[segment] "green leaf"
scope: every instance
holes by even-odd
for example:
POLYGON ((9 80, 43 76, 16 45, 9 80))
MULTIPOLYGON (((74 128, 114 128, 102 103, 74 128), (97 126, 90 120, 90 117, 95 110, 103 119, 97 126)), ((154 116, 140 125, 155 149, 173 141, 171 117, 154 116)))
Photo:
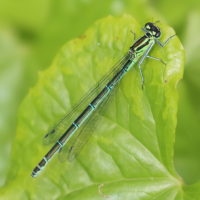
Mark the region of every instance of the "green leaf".
MULTIPOLYGON (((114 199, 193 199, 199 190, 199 185, 189 187, 185 186, 174 170, 173 161, 173 148, 175 137, 175 132, 178 97, 176 86, 178 80, 182 78, 184 63, 184 50, 178 38, 174 36, 163 49, 156 43, 149 55, 163 60, 167 66, 156 60, 146 58, 142 66, 145 82, 145 89, 141 88, 142 83, 137 63, 122 80, 114 102, 109 108, 95 132, 76 160, 71 163, 60 163, 55 156, 47 166, 41 175, 34 179, 30 175, 32 170, 51 147, 42 147, 42 139, 49 128, 95 84, 128 50, 133 42, 133 36, 130 32, 131 29, 138 37, 144 34, 141 30, 143 25, 138 24, 130 15, 124 15, 119 18, 108 17, 98 21, 92 26, 80 37, 69 42, 59 51, 50 68, 40 73, 37 84, 28 94, 21 105, 18 116, 18 124, 16 136, 12 150, 12 158, 10 171, 6 186, 0 190, 0 194, 3 199, 30 199, 102 199, 102 195, 108 196, 114 199)), ((159 23, 162 33, 160 42, 164 43, 174 33, 173 29, 163 24, 159 23)))

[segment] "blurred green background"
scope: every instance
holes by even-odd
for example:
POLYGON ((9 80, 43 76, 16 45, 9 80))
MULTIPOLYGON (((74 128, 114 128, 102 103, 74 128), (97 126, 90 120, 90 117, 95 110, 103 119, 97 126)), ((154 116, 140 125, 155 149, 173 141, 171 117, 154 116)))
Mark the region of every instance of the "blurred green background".
POLYGON ((184 78, 178 83, 177 88, 180 96, 179 103, 174 156, 174 165, 177 172, 186 184, 192 184, 200 181, 200 78, 200 39, 199 35, 200 31, 200 0, 175 0, 162 1, 150 0, 47 0, 0 0, 0 186, 4 185, 10 162, 10 158, 11 146, 15 136, 15 131, 17 123, 17 113, 19 106, 29 89, 34 86, 37 80, 38 72, 48 67, 52 61, 60 47, 73 38, 81 36, 88 27, 98 19, 111 15, 116 17, 125 13, 130 14, 142 23, 147 22, 148 19, 155 17, 161 21, 173 27, 181 41, 186 51, 186 63, 185 67, 184 78))

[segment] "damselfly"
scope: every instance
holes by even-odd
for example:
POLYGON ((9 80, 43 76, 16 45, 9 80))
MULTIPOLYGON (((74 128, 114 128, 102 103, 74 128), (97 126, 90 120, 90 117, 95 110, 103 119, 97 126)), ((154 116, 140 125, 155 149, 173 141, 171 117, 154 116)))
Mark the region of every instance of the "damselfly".
POLYGON ((144 84, 144 79, 143 74, 141 68, 142 63, 146 57, 154 59, 160 61, 165 64, 162 60, 148 55, 156 41, 163 48, 174 35, 169 37, 167 41, 162 45, 158 40, 161 36, 161 32, 159 27, 155 25, 156 21, 155 23, 147 23, 142 29, 145 33, 145 35, 139 38, 129 49, 129 50, 121 60, 112 68, 107 73, 95 86, 91 88, 79 102, 65 115, 53 127, 46 135, 44 138, 43 143, 45 145, 52 143, 56 143, 55 144, 34 169, 32 173, 32 177, 36 177, 44 168, 54 155, 58 152, 58 157, 61 162, 68 160, 70 163, 77 156, 87 142, 98 123, 100 118, 106 109, 115 94, 117 84, 138 60, 140 57, 139 66, 140 72, 142 80, 142 89, 144 84), (79 112, 81 108, 83 110, 79 112))

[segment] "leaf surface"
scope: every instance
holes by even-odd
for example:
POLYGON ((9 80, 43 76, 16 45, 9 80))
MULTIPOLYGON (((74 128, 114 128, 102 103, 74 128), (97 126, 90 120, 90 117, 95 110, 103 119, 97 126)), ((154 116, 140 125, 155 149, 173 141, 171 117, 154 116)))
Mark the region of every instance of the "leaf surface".
MULTIPOLYGON (((142 26, 137 23, 135 19, 128 15, 124 15, 119 18, 108 17, 98 21, 85 32, 82 36, 67 43, 58 53, 52 64, 47 70, 40 72, 38 81, 35 87, 31 89, 21 105, 18 116, 18 124, 16 137, 12 149, 12 156, 10 172, 7 181, 7 186, 0 190, 1 199, 9 199, 14 197, 18 199, 102 199, 104 195, 113 199, 190 199, 193 194, 182 192, 189 190, 188 187, 182 188, 183 183, 175 172, 173 164, 173 148, 175 135, 178 95, 176 88, 177 81, 182 78, 184 63, 184 50, 178 38, 174 37, 163 49, 156 43, 149 55, 163 60, 167 65, 147 57, 142 65, 145 84, 143 91, 138 63, 128 72, 121 82, 114 101, 109 107, 88 143, 74 162, 61 164, 55 156, 47 166, 41 175, 34 179, 30 176, 32 170, 51 147, 42 145, 42 138, 51 127, 68 110, 126 53, 133 42, 133 36, 130 32, 131 29, 135 34, 137 38, 144 34, 141 30, 142 26)), ((162 34, 160 42, 164 43, 174 33, 173 29, 163 24, 159 23, 162 34)))

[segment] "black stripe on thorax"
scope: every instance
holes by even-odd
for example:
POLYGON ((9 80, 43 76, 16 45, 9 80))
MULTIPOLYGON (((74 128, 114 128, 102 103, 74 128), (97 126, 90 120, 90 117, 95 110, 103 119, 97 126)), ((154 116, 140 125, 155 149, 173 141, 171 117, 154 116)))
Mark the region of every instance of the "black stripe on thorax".
POLYGON ((139 40, 135 42, 130 48, 131 49, 134 51, 135 49, 136 48, 142 44, 147 38, 147 36, 145 35, 143 36, 142 37, 138 39, 139 40))
POLYGON ((135 51, 138 51, 142 49, 146 46, 149 45, 150 39, 149 40, 137 48, 136 49, 135 51))

